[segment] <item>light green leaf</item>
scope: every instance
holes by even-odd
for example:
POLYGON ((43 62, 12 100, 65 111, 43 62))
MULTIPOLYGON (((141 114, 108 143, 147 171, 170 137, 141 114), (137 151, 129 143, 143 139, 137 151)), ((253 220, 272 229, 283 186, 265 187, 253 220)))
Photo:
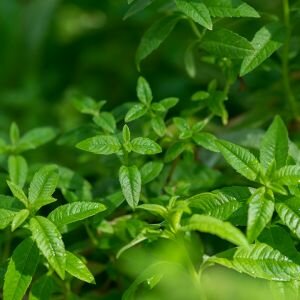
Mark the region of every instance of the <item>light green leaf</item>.
POLYGON ((281 168, 274 174, 274 180, 279 183, 285 185, 289 185, 298 184, 300 181, 300 166, 293 165, 289 165, 281 168))
POLYGON ((250 193, 247 188, 239 187, 231 187, 232 193, 230 189, 225 189, 218 190, 208 193, 202 193, 191 197, 185 200, 189 202, 189 207, 193 208, 200 209, 203 214, 215 217, 222 220, 226 220, 236 211, 242 206, 242 202, 246 201, 244 193, 246 189, 246 196, 248 199, 250 193))
POLYGON ((20 135, 20 133, 18 125, 14 122, 13 122, 10 127, 10 140, 12 145, 16 145, 19 141, 20 135))
POLYGON ((225 29, 218 29, 207 33, 204 37, 200 45, 200 47, 209 52, 220 57, 226 57, 236 59, 244 58, 247 56, 251 55, 253 51, 253 47, 247 39, 229 30, 225 29))
POLYGON ((193 137, 194 142, 198 145, 201 146, 206 149, 213 152, 219 152, 219 148, 216 146, 215 141, 217 140, 215 136, 209 133, 205 132, 201 132, 194 134, 193 137))
POLYGON ((211 15, 211 16, 224 18, 225 17, 249 17, 256 18, 260 17, 260 16, 256 10, 245 2, 238 0, 203 0, 203 1, 207 7, 211 15))
POLYGON ((275 159, 276 167, 278 169, 286 165, 288 154, 288 133, 285 125, 280 117, 276 116, 273 122, 267 131, 262 140, 260 150, 260 161, 262 165, 266 170, 270 167, 275 159))
POLYGON ((159 103, 164 106, 165 110, 168 110, 173 107, 176 106, 179 101, 179 99, 174 97, 168 97, 170 98, 166 98, 160 101, 159 103))
POLYGON ((136 152, 137 153, 147 155, 151 155, 156 154, 161 152, 162 150, 159 144, 158 144, 154 141, 148 138, 145 138, 140 137, 133 139, 131 142, 132 147, 132 151, 136 152))
POLYGON ((180 19, 181 17, 175 15, 171 15, 163 18, 156 22, 147 30, 142 39, 137 51, 136 58, 136 62, 139 67, 141 61, 151 54, 155 50, 160 46, 162 42, 166 39, 180 19))
POLYGON ((248 150, 242 147, 227 141, 219 140, 214 141, 227 162, 239 173, 248 179, 253 181, 257 179, 257 178, 260 173, 260 165, 256 157, 248 150))
POLYGON ((39 252, 35 244, 31 238, 27 238, 16 247, 9 262, 7 270, 5 275, 3 296, 5 300, 20 300, 24 299, 25 294, 31 282, 37 266, 39 261, 39 252))
POLYGON ((8 161, 8 169, 10 180, 10 181, 19 186, 20 186, 22 189, 26 181, 28 170, 28 168, 26 160, 21 156, 10 155, 8 161))
POLYGON ((177 0, 175 1, 177 8, 181 11, 195 22, 210 30, 212 30, 213 26, 209 11, 205 4, 202 2, 197 1, 193 0, 177 0))
POLYGON ((138 119, 147 113, 148 108, 144 105, 144 104, 140 103, 131 107, 131 108, 127 113, 125 117, 125 122, 130 122, 134 120, 138 119))
POLYGON ((143 184, 145 184, 152 181, 153 180, 160 174, 163 168, 163 163, 161 162, 147 162, 141 169, 141 176, 143 184))
POLYGON ((22 136, 18 144, 17 148, 19 152, 23 152, 28 150, 35 149, 40 146, 50 141, 55 138, 57 134, 56 130, 50 127, 40 127, 42 128, 37 128, 27 132, 26 134, 22 136))
POLYGON ((149 84, 145 78, 140 76, 138 79, 137 88, 137 96, 141 103, 142 103, 147 106, 151 103, 153 98, 151 89, 149 84))
POLYGON ((48 215, 48 219, 52 221, 58 228, 60 228, 65 225, 85 219, 105 210, 107 208, 103 204, 95 202, 75 202, 59 206, 48 215))
POLYGON ((4 229, 5 228, 10 224, 17 213, 17 211, 3 208, 0 208, 0 230, 4 229))
POLYGON ((181 231, 189 231, 196 230, 207 233, 215 235, 234 244, 239 245, 248 245, 247 239, 240 230, 233 226, 231 223, 222 221, 216 218, 210 216, 200 215, 194 214, 190 219, 187 225, 181 227, 181 231))
POLYGON ((210 261, 220 264, 226 267, 231 268, 254 277, 270 280, 287 281, 299 279, 300 266, 295 263, 277 250, 263 243, 257 243, 248 247, 241 247, 236 249, 228 258, 216 257, 211 258, 210 261))
POLYGON ((15 197, 22 202, 25 206, 26 208, 28 205, 28 201, 27 197, 21 187, 10 181, 7 181, 7 183, 14 197, 15 197))
POLYGON ((275 206, 277 212, 280 218, 285 225, 300 239, 300 199, 296 197, 292 198, 291 198, 284 202, 277 203, 275 206))
POLYGON ((240 76, 243 76, 250 72, 257 67, 275 52, 279 48, 281 47, 282 43, 278 41, 273 39, 273 30, 271 26, 264 26, 256 33, 251 43, 251 44, 254 49, 254 51, 245 57, 242 63, 240 72, 240 76))
POLYGON ((43 167, 38 171, 34 174, 33 178, 30 184, 28 195, 29 202, 34 206, 37 202, 42 200, 51 198, 51 197, 55 190, 57 186, 59 178, 57 166, 53 165, 48 165, 44 167, 43 167))
POLYGON ((111 136, 99 135, 100 136, 95 136, 84 140, 78 143, 76 146, 78 148, 85 151, 90 152, 97 154, 109 155, 115 153, 116 153, 121 150, 121 145, 119 141, 115 136, 111 136))
POLYGON ((168 212, 166 208, 164 206, 156 204, 142 204, 137 207, 137 209, 140 209, 145 210, 156 215, 158 215, 164 218, 166 218, 168 214, 168 212))
POLYGON ((24 210, 20 210, 14 217, 12 221, 11 228, 12 232, 13 231, 23 224, 28 217, 30 213, 31 212, 27 209, 22 209, 24 210))
POLYGON ((161 137, 165 135, 166 129, 166 127, 163 118, 159 116, 156 116, 151 119, 151 126, 154 131, 157 135, 161 137))
POLYGON ((265 227, 271 220, 274 210, 274 201, 268 198, 268 197, 265 193, 265 188, 263 187, 256 190, 252 195, 249 200, 248 216, 247 233, 247 238, 250 243, 254 241, 259 235, 265 227))
POLYGON ((32 236, 36 243, 38 247, 51 266, 62 279, 64 279, 65 274, 66 256, 64 244, 60 233, 56 226, 52 222, 46 218, 41 216, 38 216, 31 218, 29 227, 32 233, 32 236))
POLYGON ((54 285, 55 285, 54 281, 51 277, 50 275, 43 275, 43 276, 38 279, 38 280, 34 282, 29 296, 29 300, 50 300, 51 295, 54 289, 54 285))
POLYGON ((95 280, 93 275, 89 270, 85 264, 75 255, 70 252, 66 251, 66 271, 73 276, 79 279, 88 283, 95 283, 95 280))
POLYGON ((139 201, 141 190, 141 175, 138 168, 135 166, 121 166, 121 167, 119 171, 119 179, 123 194, 130 207, 135 208, 137 205, 139 201))
POLYGON ((109 133, 114 133, 116 129, 116 121, 114 117, 111 113, 107 112, 103 112, 93 118, 93 121, 100 127, 105 131, 109 133))

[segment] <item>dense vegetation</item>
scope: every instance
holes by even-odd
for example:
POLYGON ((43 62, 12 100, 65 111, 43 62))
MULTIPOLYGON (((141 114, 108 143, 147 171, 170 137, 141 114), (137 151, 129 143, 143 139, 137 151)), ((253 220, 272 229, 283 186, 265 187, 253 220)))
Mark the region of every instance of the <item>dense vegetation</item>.
POLYGON ((110 1, 88 0, 40 0, 18 1, 5 0, 0 3, 1 37, 0 60, 0 231, 0 298, 5 300, 90 299, 172 299, 203 300, 299 299, 300 248, 300 142, 299 138, 300 52, 300 1, 278 0, 127 0, 110 1))

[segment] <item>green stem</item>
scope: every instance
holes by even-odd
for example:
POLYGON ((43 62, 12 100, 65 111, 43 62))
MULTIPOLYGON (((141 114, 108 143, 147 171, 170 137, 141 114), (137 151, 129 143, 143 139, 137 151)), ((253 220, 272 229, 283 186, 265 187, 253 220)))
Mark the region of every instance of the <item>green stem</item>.
POLYGON ((283 81, 286 97, 287 100, 290 106, 290 110, 292 113, 293 118, 299 118, 296 100, 291 88, 289 74, 289 56, 290 48, 291 30, 290 15, 290 11, 289 0, 283 0, 283 8, 284 22, 286 30, 286 38, 283 50, 282 63, 282 71, 283 81))

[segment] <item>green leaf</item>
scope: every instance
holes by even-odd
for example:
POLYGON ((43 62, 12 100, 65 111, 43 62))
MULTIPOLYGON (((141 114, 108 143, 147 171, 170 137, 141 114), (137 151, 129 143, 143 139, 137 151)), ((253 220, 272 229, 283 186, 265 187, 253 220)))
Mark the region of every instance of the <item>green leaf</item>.
POLYGON ((248 216, 247 233, 247 238, 250 243, 254 241, 259 235, 265 227, 271 220, 274 210, 274 202, 270 199, 268 197, 265 193, 265 188, 263 187, 256 190, 252 195, 249 200, 248 216))
POLYGON ((74 99, 73 98, 73 103, 76 109, 80 112, 84 114, 96 115, 98 114, 100 109, 103 107, 106 102, 107 101, 103 101, 97 102, 93 99, 91 97, 79 95, 76 95, 74 99))
POLYGON ((217 56, 222 57, 226 57, 236 59, 244 58, 247 56, 251 55, 253 51, 253 47, 247 39, 229 30, 225 29, 218 29, 207 33, 204 37, 200 45, 200 47, 209 52, 217 56))
POLYGON ((31 238, 27 238, 16 247, 10 259, 8 267, 5 276, 4 287, 3 292, 3 296, 5 300, 22 300, 31 282, 37 266, 39 261, 39 252, 35 244, 31 238))
POLYGON ((213 26, 209 11, 205 4, 201 2, 193 0, 177 0, 175 1, 177 8, 181 11, 195 22, 210 30, 212 30, 213 26))
POLYGON ((256 18, 260 17, 260 16, 256 10, 245 2, 238 0, 203 0, 203 1, 207 7, 212 17, 218 17, 222 18, 227 17, 249 17, 256 18))
POLYGON ((273 54, 277 49, 281 47, 282 43, 280 41, 274 40, 273 36, 274 34, 274 29, 270 26, 264 26, 256 33, 251 43, 251 44, 254 49, 254 51, 245 57, 242 63, 240 72, 240 76, 243 76, 250 72, 257 67, 273 54))
POLYGON ((95 283, 95 281, 94 277, 85 264, 75 255, 70 252, 66 251, 66 271, 73 276, 79 279, 88 283, 95 283))
MULTIPOLYGON (((191 197, 185 200, 189 202, 189 206, 192 208, 200 209, 203 214, 215 217, 222 220, 226 220, 236 211, 242 206, 241 202, 245 202, 244 193, 244 188, 240 187, 231 187, 232 193, 230 189, 217 190, 210 193, 202 193, 191 197), (235 195, 235 190, 239 194, 235 195)), ((248 193, 246 193, 248 199, 248 193)))
POLYGON ((38 171, 34 174, 33 178, 30 184, 28 195, 29 202, 34 206, 38 202, 42 200, 51 198, 51 197, 55 190, 57 186, 59 178, 57 166, 53 165, 50 165, 43 167, 38 171))
POLYGON ((300 239, 300 213, 299 209, 300 205, 300 199, 296 197, 292 198, 291 198, 284 202, 278 203, 276 203, 275 207, 278 214, 283 223, 300 239))
POLYGON ((234 251, 229 258, 215 257, 209 260, 227 267, 234 269, 240 272, 245 273, 251 276, 268 280, 288 281, 293 280, 298 280, 300 270, 300 266, 295 263, 277 250, 263 243, 257 243, 248 247, 241 247, 234 251))
POLYGON ((78 148, 85 151, 90 152, 97 154, 109 155, 115 153, 116 153, 121 150, 121 145, 119 141, 115 136, 111 136, 99 135, 100 136, 95 136, 84 140, 78 143, 76 146, 78 148))
POLYGON ((278 169, 286 165, 288 154, 288 133, 286 128, 282 120, 279 116, 276 116, 273 122, 267 131, 262 140, 260 150, 260 161, 262 165, 267 171, 275 159, 276 167, 278 169))
POLYGON ((11 230, 13 231, 23 224, 28 217, 30 213, 31 212, 27 209, 22 209, 24 210, 20 210, 14 217, 12 221, 11 230))
POLYGON ((21 187, 10 181, 7 181, 7 183, 11 191, 14 196, 15 197, 22 202, 25 206, 26 208, 28 205, 28 201, 27 197, 21 187))
POLYGON ((125 117, 125 122, 130 122, 135 120, 138 119, 143 116, 147 113, 148 109, 144 104, 140 103, 131 107, 131 108, 127 113, 125 117))
POLYGON ((1 230, 5 228, 10 224, 17 213, 17 211, 8 209, 0 208, 0 230, 1 230))
POLYGON ((158 144, 154 141, 148 138, 145 138, 140 137, 133 139, 131 142, 132 147, 132 151, 136 152, 137 153, 147 155, 151 155, 156 154, 161 152, 162 150, 159 144, 158 144))
POLYGON ((239 173, 248 179, 253 181, 257 179, 257 178, 260 173, 260 165, 258 161, 254 155, 248 150, 242 147, 227 141, 219 140, 214 141, 227 162, 239 173))
POLYGON ((37 128, 27 132, 26 134, 22 136, 18 144, 17 148, 19 152, 23 152, 28 150, 35 149, 42 145, 47 143, 56 137, 57 133, 56 130, 50 127, 40 127, 42 128, 37 128))
MULTIPOLYGON (((129 8, 124 17, 123 20, 125 20, 130 17, 143 10, 147 7, 152 4, 154 0, 136 0, 134 4, 129 8)), ((132 0, 131 2, 133 2, 132 0)))
POLYGON ((140 169, 141 173, 142 183, 145 184, 150 182, 156 178, 161 172, 164 166, 162 162, 148 162, 140 169))
POLYGON ((114 133, 116 129, 116 121, 114 117, 111 113, 107 112, 103 112, 93 118, 94 123, 98 125, 100 127, 105 131, 109 133, 114 133))
POLYGON ((185 142, 176 142, 168 148, 165 155, 165 162, 170 162, 174 160, 184 151, 186 146, 185 142))
POLYGON ((163 206, 156 204, 142 204, 137 207, 137 209, 140 209, 145 210, 153 214, 158 215, 164 218, 167 218, 168 214, 168 213, 167 209, 163 206))
POLYGON ((139 201, 141 190, 141 175, 138 168, 135 166, 121 166, 120 170, 119 171, 119 179, 123 194, 126 200, 131 208, 135 208, 137 205, 139 201))
POLYGON ((51 266, 62 279, 64 279, 65 274, 66 256, 64 244, 60 233, 56 226, 52 222, 46 218, 41 216, 38 216, 31 218, 29 227, 32 233, 32 236, 36 243, 38 247, 51 266))
POLYGON ((274 174, 274 180, 279 183, 285 185, 289 185, 298 184, 300 181, 300 166, 293 165, 289 165, 281 168, 274 174))
POLYGON ((43 275, 43 276, 38 279, 38 280, 34 282, 29 296, 29 300, 50 300, 51 295, 54 289, 54 284, 55 286, 54 280, 48 275, 43 275))
POLYGON ((196 78, 195 77, 197 73, 197 70, 194 53, 195 43, 192 43, 186 50, 184 56, 184 63, 187 74, 192 78, 196 78))
POLYGON ((165 110, 168 110, 173 107, 176 106, 179 101, 179 99, 174 97, 168 97, 170 98, 166 98, 160 101, 159 103, 164 106, 165 110))
POLYGON ((12 145, 16 145, 19 142, 20 134, 18 126, 15 122, 13 122, 10 127, 10 140, 12 145))
POLYGON ((154 131, 157 135, 161 137, 165 135, 166 129, 165 123, 163 118, 159 116, 156 116, 151 119, 151 126, 154 131))
POLYGON ((210 216, 200 215, 194 214, 190 219, 187 225, 181 227, 181 231, 189 231, 196 230, 207 233, 215 235, 234 244, 239 245, 248 245, 247 239, 240 230, 233 226, 231 223, 222 221, 216 218, 210 216))
POLYGON ((8 160, 8 169, 10 180, 10 181, 19 186, 20 186, 22 189, 26 181, 28 170, 28 168, 26 160, 21 156, 17 156, 11 155, 8 160))
POLYGON ((59 206, 48 215, 48 219, 52 221, 58 228, 60 228, 65 225, 85 219, 105 210, 107 208, 103 204, 95 202, 75 202, 59 206))
POLYGON ((156 22, 147 30, 142 39, 137 51, 136 58, 136 62, 139 67, 141 61, 151 54, 155 50, 160 46, 162 42, 166 39, 180 19, 181 17, 175 15, 171 15, 163 18, 156 22))
POLYGON ((140 76, 138 79, 137 88, 137 96, 138 98, 141 102, 142 103, 147 106, 151 103, 153 98, 151 89, 149 84, 145 78, 140 76))
POLYGON ((219 152, 219 148, 216 146, 215 141, 217 140, 215 136, 209 133, 205 132, 201 132, 193 135, 193 139, 196 144, 210 151, 215 152, 219 152))

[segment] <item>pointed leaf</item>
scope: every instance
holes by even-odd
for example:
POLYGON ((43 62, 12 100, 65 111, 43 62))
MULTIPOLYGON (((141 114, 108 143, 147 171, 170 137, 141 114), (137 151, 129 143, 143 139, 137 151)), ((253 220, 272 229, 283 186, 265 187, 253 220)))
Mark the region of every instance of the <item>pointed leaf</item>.
POLYGON ((285 185, 289 185, 298 184, 300 181, 300 166, 293 165, 289 165, 281 168, 275 173, 274 180, 279 183, 285 185))
POLYGON ((119 171, 119 179, 123 194, 126 200, 130 207, 135 208, 137 205, 139 201, 141 190, 141 175, 138 168, 135 166, 121 166, 120 170, 119 171))
POLYGON ((218 140, 214 141, 227 162, 239 173, 248 179, 253 181, 256 180, 260 172, 260 165, 258 161, 254 155, 248 150, 242 147, 232 143, 226 141, 218 140))
POLYGON ((12 221, 17 213, 17 211, 3 208, 0 208, 0 230, 1 230, 7 227, 12 221))
POLYGON ((34 274, 39 261, 39 252, 35 244, 31 238, 27 238, 17 246, 12 255, 9 262, 8 268, 5 275, 4 287, 4 291, 3 296, 5 300, 22 300, 31 282, 32 278, 34 274))
POLYGON ((21 187, 10 181, 7 181, 7 183, 14 197, 15 197, 19 200, 27 207, 28 203, 28 201, 27 197, 21 187))
POLYGON ((132 148, 132 152, 133 151, 137 153, 147 155, 151 155, 156 154, 161 152, 162 150, 159 144, 158 144, 154 141, 148 138, 146 138, 138 137, 140 138, 136 138, 131 141, 132 148))
POLYGON ((109 155, 115 153, 116 153, 121 149, 121 145, 119 141, 116 137, 112 136, 99 135, 99 136, 92 137, 84 140, 78 143, 76 146, 78 148, 85 151, 90 152, 97 154, 109 155))
POLYGON ((65 225, 85 219, 105 210, 106 209, 104 205, 100 203, 94 202, 75 202, 59 206, 48 215, 48 219, 52 221, 58 228, 60 228, 65 225))
POLYGON ((153 180, 160 174, 163 168, 163 163, 161 162, 147 162, 141 169, 141 176, 143 184, 145 184, 152 181, 153 180))
POLYGON ((265 188, 258 188, 252 195, 249 201, 248 215, 247 234, 248 241, 251 243, 256 239, 265 227, 271 220, 274 210, 274 202, 270 199, 268 197, 265 193, 265 188))
POLYGON ((210 30, 212 30, 213 25, 212 22, 209 11, 204 3, 198 1, 192 0, 177 0, 175 1, 177 8, 181 11, 195 22, 210 30))
POLYGON ((27 163, 25 159, 21 156, 17 156, 11 155, 8 160, 8 169, 10 180, 10 181, 19 186, 20 186, 22 189, 26 181, 28 169, 27 163))
POLYGON ((300 267, 287 257, 279 252, 278 250, 274 249, 268 245, 261 243, 257 243, 248 247, 241 247, 234 251, 229 258, 215 257, 209 260, 217 263, 254 277, 270 280, 287 281, 294 280, 298 280, 299 277, 300 267))
POLYGON ((216 218, 210 216, 200 215, 194 214, 190 219, 187 225, 181 227, 181 231, 186 231, 197 230, 201 232, 209 233, 215 235, 232 243, 238 245, 248 245, 247 239, 240 230, 233 226, 231 223, 222 221, 216 218))
POLYGON ((109 133, 114 133, 114 132, 116 129, 116 121, 114 117, 111 113, 107 112, 103 112, 93 118, 93 120, 94 122, 105 131, 106 131, 109 133))
POLYGON ((276 116, 273 122, 267 131, 262 140, 260 150, 260 161, 263 166, 267 170, 275 159, 276 167, 278 169, 286 165, 287 158, 288 154, 288 133, 285 125, 280 117, 276 116))
POLYGON ((145 78, 143 77, 139 77, 137 85, 137 96, 141 103, 142 103, 147 106, 151 103, 153 98, 151 89, 149 84, 145 78))
POLYGON ((240 72, 240 76, 243 76, 250 72, 257 67, 275 52, 279 48, 281 47, 282 43, 278 41, 273 39, 273 30, 271 26, 265 26, 260 29, 255 35, 251 43, 251 44, 254 49, 254 51, 245 57, 242 63, 240 72))
POLYGON ((22 209, 24 210, 19 211, 14 217, 12 222, 11 229, 13 231, 23 224, 28 217, 30 213, 31 212, 27 209, 22 209))
POLYGON ((251 55, 253 51, 253 47, 247 39, 229 30, 225 29, 218 29, 207 33, 204 37, 202 41, 200 46, 205 50, 215 55, 222 57, 226 57, 236 59, 244 58, 247 56, 251 55))
POLYGON ((125 122, 130 122, 140 118, 141 117, 146 114, 148 109, 144 104, 140 103, 131 107, 131 108, 127 113, 125 117, 125 122))
POLYGON ((51 198, 51 197, 55 190, 57 186, 59 178, 57 166, 53 165, 50 165, 43 167, 38 171, 34 174, 34 176, 30 184, 28 195, 29 202, 34 206, 37 202, 42 200, 51 198))
POLYGON ((66 257, 64 244, 60 233, 56 226, 49 220, 44 217, 40 216, 35 217, 31 218, 29 227, 32 233, 32 236, 40 250, 51 266, 62 279, 64 279, 65 271, 66 257))
POLYGON ((75 255, 70 252, 66 251, 66 271, 73 276, 79 279, 88 283, 95 283, 95 281, 94 277, 85 264, 75 255))
POLYGON ((181 18, 177 16, 172 15, 163 18, 155 23, 147 30, 142 39, 137 51, 136 58, 136 62, 139 67, 140 62, 148 56, 161 45, 162 42, 166 39, 180 19, 181 18))
POLYGON ((294 198, 289 199, 286 201, 281 203, 277 203, 275 206, 277 212, 280 218, 285 225, 300 239, 300 199, 296 197, 294 198))
POLYGON ((249 17, 256 18, 260 17, 257 11, 252 7, 246 3, 242 1, 238 0, 203 0, 203 1, 206 5, 211 15, 211 16, 224 18, 225 17, 249 17))

